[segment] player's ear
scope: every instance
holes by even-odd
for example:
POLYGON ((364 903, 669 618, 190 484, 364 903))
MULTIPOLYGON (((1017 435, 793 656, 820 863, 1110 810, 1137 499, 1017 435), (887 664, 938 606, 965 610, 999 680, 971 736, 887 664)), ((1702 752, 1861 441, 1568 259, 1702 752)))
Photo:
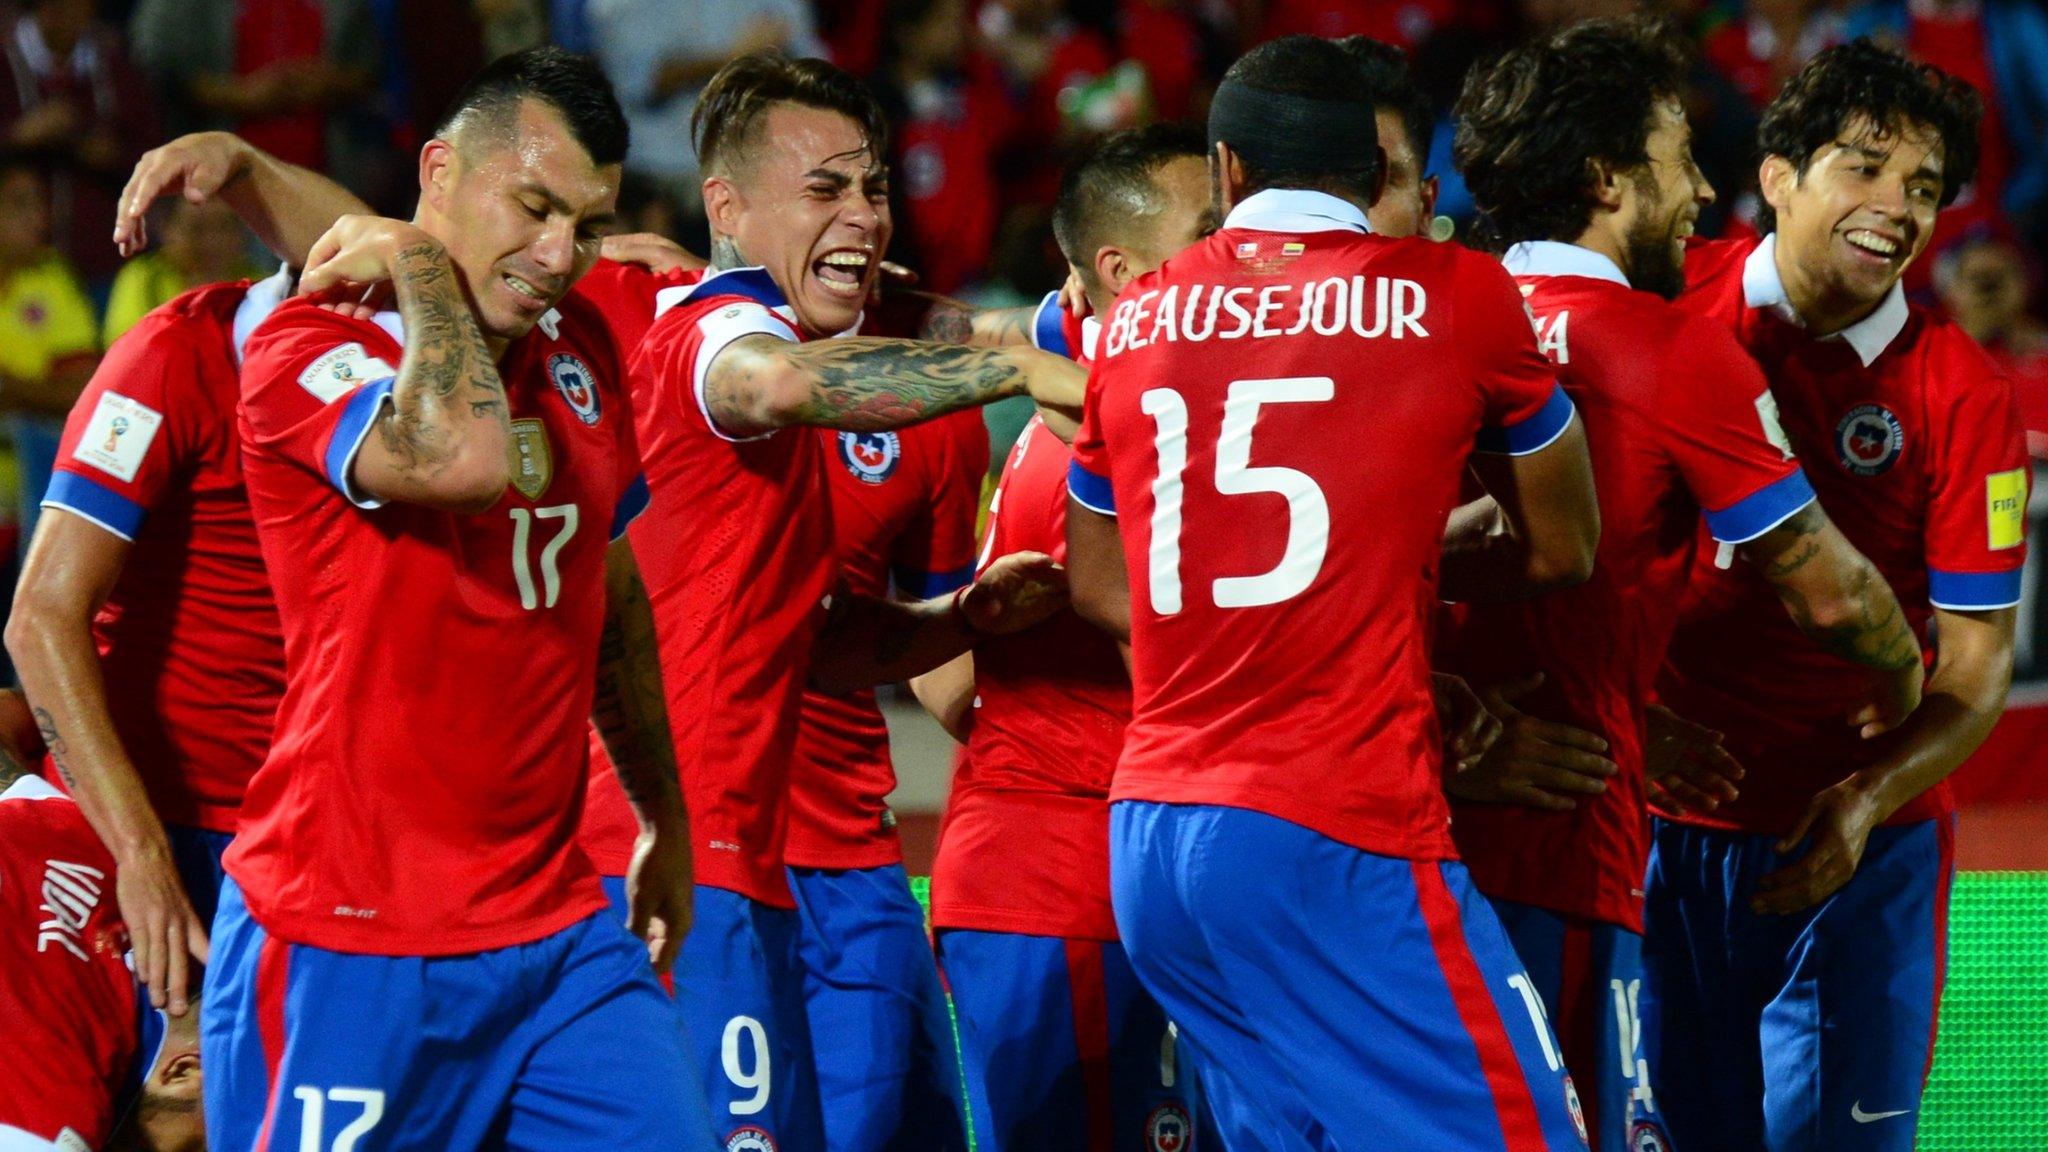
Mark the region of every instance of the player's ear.
POLYGON ((1779 215, 1784 214, 1799 176, 1797 168, 1788 158, 1778 155, 1768 155, 1762 162, 1759 169, 1759 188, 1764 200, 1779 215))
POLYGON ((1436 216, 1436 205, 1440 190, 1440 181, 1436 175, 1424 176, 1420 183, 1422 212, 1426 224, 1436 216))
POLYGON ((729 236, 736 235, 742 204, 738 189, 730 180, 722 176, 711 176, 704 180, 702 191, 707 218, 713 232, 729 236))
POLYGON ((1094 272, 1100 283, 1104 285, 1112 296, 1120 294, 1124 288, 1137 274, 1129 256, 1120 248, 1105 246, 1098 249, 1095 255, 1094 272))
POLYGON ((1614 166, 1598 160, 1589 160, 1592 198, 1597 205, 1610 211, 1620 211, 1626 196, 1627 175, 1614 166))
POLYGON ((1215 190, 1219 214, 1226 217, 1240 199, 1239 192, 1245 182, 1245 174, 1242 162, 1226 143, 1219 141, 1213 145, 1210 161, 1212 184, 1215 190))
POLYGON ((420 152, 418 177, 422 194, 436 210, 444 210, 457 161, 455 146, 445 139, 435 138, 425 144, 420 152))

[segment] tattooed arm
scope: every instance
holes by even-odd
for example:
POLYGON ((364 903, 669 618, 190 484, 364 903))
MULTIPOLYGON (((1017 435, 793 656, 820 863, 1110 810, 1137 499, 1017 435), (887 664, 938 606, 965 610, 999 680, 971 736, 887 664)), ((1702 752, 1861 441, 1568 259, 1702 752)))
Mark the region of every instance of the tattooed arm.
POLYGON ((1868 737, 1897 726, 1921 701, 1923 670, 1920 646, 1890 586, 1876 567, 1841 534, 1816 500, 1771 531, 1743 545, 1740 551, 1773 587, 1800 629, 1839 657, 1881 672, 1876 698, 1854 718, 1868 737))
POLYGON ((668 718, 651 611, 632 547, 623 537, 610 545, 606 555, 606 606, 591 719, 641 825, 627 882, 632 930, 648 942, 650 958, 658 971, 668 971, 689 927, 693 897, 693 873, 687 818, 668 718))
POLYGON ((1010 396, 1029 394, 1042 405, 1079 414, 1087 374, 1071 361, 1026 347, 983 349, 908 340, 856 337, 797 344, 762 334, 733 340, 713 360, 704 382, 704 400, 712 417, 727 434, 747 437, 794 424, 862 431, 891 430, 1010 396))
POLYGON ((423 231, 395 220, 346 215, 313 247, 301 284, 302 292, 344 291, 389 280, 406 330, 406 346, 390 400, 354 461, 351 483, 368 496, 461 512, 484 512, 500 498, 509 480, 509 426, 506 400, 494 358, 469 308, 444 246, 423 231))
POLYGON ((948 297, 931 295, 932 302, 918 333, 919 339, 940 343, 961 344, 982 347, 1032 347, 1032 323, 1037 310, 1036 306, 993 309, 982 309, 948 297))

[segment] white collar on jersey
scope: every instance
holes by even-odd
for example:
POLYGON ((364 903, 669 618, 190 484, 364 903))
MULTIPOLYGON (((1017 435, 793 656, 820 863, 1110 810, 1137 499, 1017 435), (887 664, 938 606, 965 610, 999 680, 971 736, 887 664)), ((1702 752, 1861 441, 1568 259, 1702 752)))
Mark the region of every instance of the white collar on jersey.
MULTIPOLYGON (((1902 286, 1896 283, 1876 309, 1859 321, 1823 339, 1840 340, 1849 344, 1865 367, 1869 366, 1903 330, 1910 314, 1902 286)), ((1806 327, 1791 305, 1775 262, 1776 233, 1765 237, 1745 261, 1742 281, 1745 303, 1752 308, 1768 309, 1788 322, 1806 327)))
POLYGON ((1605 280, 1627 287, 1631 286, 1621 269, 1606 255, 1576 244, 1545 240, 1520 242, 1510 247, 1502 257, 1502 264, 1512 276, 1569 276, 1605 280))
POLYGON ((1353 204, 1327 193, 1294 189, 1264 189, 1233 206, 1223 227, 1295 234, 1343 230, 1365 233, 1371 232, 1365 214, 1353 204))
POLYGON ((64 794, 41 777, 33 775, 28 775, 20 778, 0 794, 0 801, 9 800, 38 800, 63 798, 64 794))
POLYGON ((251 284, 236 312, 232 327, 233 351, 238 365, 242 362, 247 341, 254 331, 294 290, 295 280, 289 265, 284 264, 271 276, 251 284))
POLYGON ((1094 314, 1083 318, 1081 324, 1082 347, 1081 351, 1082 357, 1092 362, 1095 358, 1102 326, 1101 322, 1094 314))

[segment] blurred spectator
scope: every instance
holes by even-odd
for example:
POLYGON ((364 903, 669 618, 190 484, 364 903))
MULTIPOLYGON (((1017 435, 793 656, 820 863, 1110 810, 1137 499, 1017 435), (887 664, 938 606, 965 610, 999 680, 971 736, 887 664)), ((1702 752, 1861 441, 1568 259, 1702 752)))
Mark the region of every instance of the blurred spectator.
POLYGON ((617 202, 618 224, 614 231, 621 234, 648 233, 680 241, 681 226, 674 200, 660 186, 644 178, 629 173, 622 178, 617 202))
POLYGON ((683 7, 670 0, 585 0, 585 17, 594 51, 613 81, 632 131, 632 144, 626 170, 656 182, 694 217, 701 212, 701 175, 690 137, 690 119, 699 92, 712 75, 732 57, 776 48, 798 57, 823 54, 806 0, 695 0, 683 7))
POLYGON ((1205 53, 1199 26, 1187 10, 1186 0, 1120 0, 1117 16, 1118 47, 1122 55, 1141 64, 1149 82, 1154 112, 1160 120, 1184 120, 1194 111, 1197 91, 1204 86, 1202 72, 1205 53))
POLYGON ((2028 270, 2021 252, 2010 240, 1982 227, 1954 243, 1934 260, 1934 285, 1942 303, 1953 320, 1977 341, 2014 381, 2019 391, 2026 425, 2035 456, 2048 458, 2048 327, 2027 312, 2030 289, 2028 270))
POLYGON ((30 540, 56 455, 65 417, 87 381, 97 360, 98 334, 93 311, 75 272, 61 254, 48 247, 47 189, 37 167, 19 158, 0 160, 0 407, 14 452, 20 541, 30 540))
POLYGON ((1452 0, 1254 0, 1246 4, 1249 28, 1256 34, 1244 47, 1280 36, 1299 33, 1334 38, 1358 34, 1409 50, 1421 44, 1433 31, 1458 19, 1461 7, 1475 7, 1452 0))
MULTIPOLYGON (((998 65, 1021 110, 1020 134, 1024 139, 1068 146, 1081 138, 1078 119, 1070 113, 1084 88, 1110 71, 1116 63, 1105 40, 1098 33, 1069 19, 1058 0, 988 0, 978 14, 982 43, 998 65)), ((1035 182, 1045 186, 1030 198, 1050 203, 1057 188, 1059 169, 1055 163, 1049 171, 1034 171, 1035 182)), ((1098 131, 1108 131, 1120 125, 1108 124, 1098 131)))
POLYGON ((167 202, 168 210, 161 226, 150 229, 160 240, 158 249, 130 260, 116 275, 102 330, 102 347, 109 347, 148 312, 195 286, 260 276, 266 273, 248 263, 248 237, 227 201, 216 197, 197 205, 178 197, 167 202))
POLYGON ((982 275, 993 247, 1001 204, 994 168, 996 156, 1010 134, 1012 117, 1000 78, 990 60, 970 50, 966 0, 891 0, 887 10, 888 37, 874 86, 890 118, 892 193, 901 210, 895 233, 897 259, 916 267, 925 288, 950 295, 982 275))
POLYGON ((549 21, 543 0, 470 0, 474 16, 481 25, 485 62, 548 43, 549 21))
POLYGON ((1749 0, 1734 13, 1722 17, 1703 34, 1703 52, 1708 61, 1746 96, 1754 107, 1760 110, 1774 98, 1789 77, 1820 51, 1846 39, 1842 15, 1819 0, 1749 0))
POLYGON ((98 281, 112 273, 120 261, 108 238, 117 197, 132 163, 155 135, 149 104, 113 29, 95 20, 92 0, 37 0, 7 27, 0 88, 0 129, 10 150, 34 156, 43 166, 52 196, 48 214, 51 241, 87 276, 98 281))
POLYGON ((130 22, 132 53, 157 84, 173 133, 226 127, 280 159, 332 174, 352 185, 365 147, 386 151, 390 142, 380 133, 370 139, 342 113, 355 109, 373 92, 379 64, 378 47, 366 0, 139 0, 130 22))

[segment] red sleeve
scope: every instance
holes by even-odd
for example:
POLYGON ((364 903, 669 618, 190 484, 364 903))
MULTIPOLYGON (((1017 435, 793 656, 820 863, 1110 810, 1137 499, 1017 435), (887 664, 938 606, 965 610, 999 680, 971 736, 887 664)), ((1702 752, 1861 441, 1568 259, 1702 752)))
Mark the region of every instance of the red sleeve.
POLYGON ((613 335, 623 355, 631 355, 654 321, 656 292, 675 281, 658 277, 642 266, 600 259, 573 289, 595 306, 613 335))
POLYGON ((2019 603, 2026 550, 2024 533, 2030 474, 2016 390, 1979 348, 1952 331, 1947 353, 1934 357, 1947 399, 1930 403, 1932 487, 1924 538, 1932 603, 1943 609, 1965 611, 2003 608, 2019 603))
POLYGON ((203 440, 203 426, 215 410, 212 398, 204 394, 205 358, 195 349, 189 319, 157 316, 147 319, 106 355, 69 414, 44 506, 64 508, 131 542, 149 511, 183 472, 203 440))
POLYGON ((1102 515, 1116 516, 1109 455, 1101 434, 1101 416, 1100 407, 1104 368, 1108 361, 1106 357, 1091 364, 1085 397, 1083 419, 1072 446, 1072 459, 1069 466, 1068 487, 1070 496, 1085 507, 1102 515))
POLYGON ((1699 317, 1687 316, 1670 338, 1668 354, 1659 377, 1658 402, 1652 414, 1664 449, 1700 507, 1716 540, 1739 545, 1766 533, 1814 500, 1814 493, 1794 458, 1790 442, 1779 422, 1777 404, 1758 366, 1722 325, 1699 317))
POLYGON ((302 299, 288 302, 250 337, 242 372, 242 409, 253 444, 317 474, 359 507, 375 508, 383 503, 352 488, 349 471, 366 435, 389 399, 402 354, 394 339, 375 323, 340 317, 302 299))
POLYGON ((1518 456, 1541 450, 1565 430, 1575 411, 1556 379, 1554 368, 1539 349, 1530 313, 1513 279, 1498 262, 1477 254, 1460 252, 1454 256, 1451 312, 1455 346, 1466 354, 1471 380, 1479 391, 1484 410, 1478 450, 1518 456))
POLYGON ((932 433, 926 505, 921 523, 899 535, 890 566, 898 589, 921 599, 947 594, 973 581, 977 544, 975 530, 983 478, 986 474, 989 452, 988 432, 979 409, 952 414, 924 427, 932 433))

